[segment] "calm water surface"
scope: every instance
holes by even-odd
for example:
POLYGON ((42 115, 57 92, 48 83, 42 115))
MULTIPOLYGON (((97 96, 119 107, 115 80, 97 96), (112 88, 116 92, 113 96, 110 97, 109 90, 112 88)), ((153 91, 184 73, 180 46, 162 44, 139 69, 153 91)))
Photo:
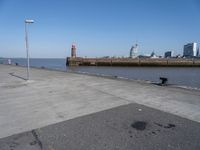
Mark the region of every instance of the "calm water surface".
MULTIPOLYGON (((198 67, 194 68, 190 67, 90 67, 76 67, 70 68, 65 66, 65 59, 30 59, 30 66, 39 67, 46 67, 44 68, 59 70, 66 71, 70 70, 78 72, 84 72, 96 74, 100 74, 116 76, 124 77, 126 78, 140 80, 146 80, 155 82, 159 82, 159 77, 167 77, 169 80, 169 84, 173 84, 183 86, 200 88, 200 68, 198 67)), ((13 64, 18 63, 19 65, 26 66, 26 59, 11 59, 13 64)), ((1 60, 0 63, 6 63, 6 60, 1 60)))

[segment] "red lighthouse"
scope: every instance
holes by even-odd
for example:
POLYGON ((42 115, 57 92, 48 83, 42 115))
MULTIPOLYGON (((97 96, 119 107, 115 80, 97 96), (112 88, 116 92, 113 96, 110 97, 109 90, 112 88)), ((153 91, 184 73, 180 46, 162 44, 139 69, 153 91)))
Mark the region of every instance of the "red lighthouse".
POLYGON ((73 43, 71 50, 71 57, 75 58, 76 56, 76 47, 73 43))

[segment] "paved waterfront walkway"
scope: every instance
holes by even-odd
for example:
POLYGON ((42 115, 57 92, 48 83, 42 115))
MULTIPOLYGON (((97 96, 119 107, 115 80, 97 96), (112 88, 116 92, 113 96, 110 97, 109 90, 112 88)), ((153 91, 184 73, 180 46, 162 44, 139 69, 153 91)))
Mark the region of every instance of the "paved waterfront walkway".
POLYGON ((125 105, 133 103, 141 104, 159 110, 198 122, 200 122, 200 92, 196 91, 181 89, 170 87, 165 87, 132 81, 107 78, 69 73, 36 69, 31 69, 31 81, 26 81, 22 78, 26 78, 26 69, 22 67, 18 67, 5 65, 0 65, 0 138, 8 137, 8 136, 26 131, 28 131, 78 117, 125 105))
POLYGON ((3 137, 24 131, 44 126, 50 124, 96 112, 131 103, 138 103, 167 112, 178 115, 185 118, 200 122, 200 92, 190 91, 179 89, 164 87, 160 87, 155 85, 143 84, 130 81, 104 78, 92 76, 60 72, 35 69, 31 69, 31 80, 28 82, 18 77, 26 78, 26 68, 4 65, 0 65, 0 131, 0 137, 3 137), (12 75, 11 75, 12 72, 15 76, 12 75))

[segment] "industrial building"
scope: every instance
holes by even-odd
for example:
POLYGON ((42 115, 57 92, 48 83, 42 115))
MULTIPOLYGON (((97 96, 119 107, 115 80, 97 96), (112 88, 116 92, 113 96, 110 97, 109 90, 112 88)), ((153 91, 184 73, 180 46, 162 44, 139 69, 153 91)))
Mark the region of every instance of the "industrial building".
POLYGON ((165 51, 164 57, 167 58, 173 57, 173 51, 167 51, 166 53, 165 51))
POLYGON ((184 44, 183 55, 185 57, 197 57, 199 54, 199 48, 197 44, 198 43, 189 43, 185 45, 184 44))

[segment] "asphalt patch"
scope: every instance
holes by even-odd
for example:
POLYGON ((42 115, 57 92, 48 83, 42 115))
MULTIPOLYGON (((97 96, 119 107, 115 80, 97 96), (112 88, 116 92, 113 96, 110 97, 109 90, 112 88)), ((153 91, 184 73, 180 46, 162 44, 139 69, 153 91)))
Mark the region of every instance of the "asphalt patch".
POLYGON ((131 150, 135 149, 152 150, 200 150, 200 124, 177 116, 136 104, 130 104, 128 105, 122 106, 108 110, 80 117, 37 129, 5 138, 0 139, 0 150, 67 150, 106 150, 131 150), (142 109, 142 111, 138 111, 138 107, 142 109))

